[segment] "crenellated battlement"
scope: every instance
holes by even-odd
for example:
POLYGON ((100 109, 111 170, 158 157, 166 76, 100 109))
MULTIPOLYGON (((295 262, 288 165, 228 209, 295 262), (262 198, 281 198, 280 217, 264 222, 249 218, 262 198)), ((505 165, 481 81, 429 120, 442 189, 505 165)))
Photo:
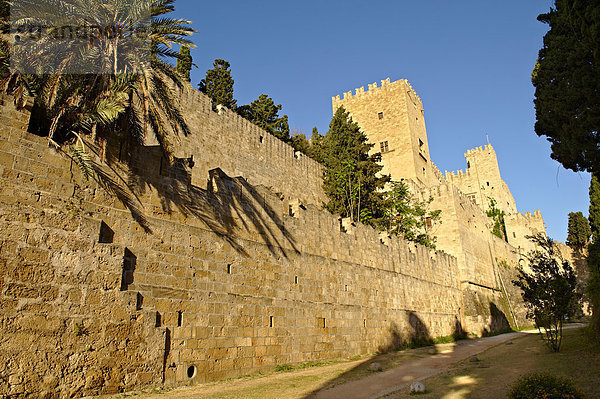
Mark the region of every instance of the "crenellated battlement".
POLYGON ((218 167, 222 169, 229 175, 244 175, 251 184, 263 184, 291 198, 301 199, 303 203, 321 206, 325 198, 321 185, 322 165, 303 154, 296 151, 293 147, 224 106, 217 106, 215 113, 211 99, 199 91, 189 87, 181 91, 181 102, 191 134, 186 137, 182 137, 179 144, 175 146, 176 156, 187 157, 192 153, 197 161, 193 171, 193 183, 204 187, 208 171, 218 167))
POLYGON ((530 220, 534 219, 540 220, 538 219, 543 219, 542 216, 541 212, 540 210, 536 210, 532 212, 525 212, 524 215, 526 218, 530 220))
POLYGON ((368 85, 368 90, 363 86, 355 89, 355 94, 352 91, 344 92, 343 97, 339 95, 332 97, 332 102, 334 105, 334 109, 338 107, 335 106, 345 101, 364 97, 365 96, 374 95, 386 90, 395 90, 404 89, 418 100, 421 105, 422 103, 421 99, 406 78, 397 81, 391 82, 390 78, 381 81, 381 85, 379 87, 377 82, 368 85))
POLYGON ((466 170, 460 169, 462 170, 452 171, 445 171, 445 176, 446 180, 452 181, 456 181, 465 178, 470 178, 472 177, 470 169, 464 169, 466 170))
POLYGON ((491 144, 488 144, 483 146, 477 147, 473 149, 467 150, 465 154, 465 157, 471 156, 490 151, 494 151, 494 150, 491 144))

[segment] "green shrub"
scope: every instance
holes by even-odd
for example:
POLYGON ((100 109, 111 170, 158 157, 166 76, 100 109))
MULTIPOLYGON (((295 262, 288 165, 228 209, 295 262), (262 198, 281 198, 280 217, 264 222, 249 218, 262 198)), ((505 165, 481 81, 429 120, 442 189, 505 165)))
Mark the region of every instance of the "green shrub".
POLYGON ((533 399, 537 398, 558 399, 587 399, 586 395, 581 391, 575 387, 573 381, 566 378, 557 377, 549 374, 538 373, 534 373, 522 377, 513 387, 508 395, 508 399, 533 399))

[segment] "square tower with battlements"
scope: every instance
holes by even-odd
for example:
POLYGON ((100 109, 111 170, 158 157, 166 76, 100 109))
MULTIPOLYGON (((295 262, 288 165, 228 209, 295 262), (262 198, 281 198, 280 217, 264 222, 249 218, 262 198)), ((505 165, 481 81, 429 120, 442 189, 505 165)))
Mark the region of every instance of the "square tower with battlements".
POLYGON ((352 118, 361 128, 374 146, 372 152, 381 152, 383 168, 382 173, 391 175, 393 180, 399 181, 403 179, 411 180, 420 185, 428 185, 432 182, 439 180, 437 168, 431 163, 424 117, 424 110, 421 100, 406 79, 393 82, 388 79, 382 81, 380 87, 375 83, 369 85, 367 92, 363 87, 356 89, 354 96, 352 92, 344 93, 343 99, 339 95, 332 98, 333 114, 340 107, 344 107, 350 114, 352 118))
POLYGON ((502 179, 496 153, 491 143, 484 146, 469 150, 464 154, 467 162, 467 169, 454 172, 446 172, 446 179, 451 182, 457 187, 475 203, 481 207, 484 211, 490 210, 491 200, 494 199, 497 208, 509 215, 517 213, 516 203, 507 184, 502 179))

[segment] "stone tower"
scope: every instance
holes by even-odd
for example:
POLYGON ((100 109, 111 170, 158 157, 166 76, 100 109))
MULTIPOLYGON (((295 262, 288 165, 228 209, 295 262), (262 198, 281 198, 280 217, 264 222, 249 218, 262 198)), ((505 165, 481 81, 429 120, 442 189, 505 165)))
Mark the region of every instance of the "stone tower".
POLYGON ((362 87, 357 89, 354 95, 350 92, 344 93, 343 99, 338 95, 332 99, 333 113, 342 106, 351 114, 352 118, 368 136, 370 143, 375 144, 372 152, 381 152, 383 168, 382 173, 391 175, 393 180, 409 179, 420 185, 427 185, 431 182, 438 180, 437 169, 432 163, 430 157, 424 117, 424 110, 421 100, 406 79, 391 83, 389 78, 381 82, 381 88, 375 83, 368 86, 368 92, 362 87))
POLYGON ((464 171, 446 173, 446 179, 451 182, 456 186, 475 203, 485 211, 489 209, 492 197, 496 202, 496 207, 509 215, 517 213, 517 209, 515 201, 508 186, 503 180, 501 176, 496 153, 492 146, 489 144, 486 146, 468 150, 465 154, 468 168, 464 171))

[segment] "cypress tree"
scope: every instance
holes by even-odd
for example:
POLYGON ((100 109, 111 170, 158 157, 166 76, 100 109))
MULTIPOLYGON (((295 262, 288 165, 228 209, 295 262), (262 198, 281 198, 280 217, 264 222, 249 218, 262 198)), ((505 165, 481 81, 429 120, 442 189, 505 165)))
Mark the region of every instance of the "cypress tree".
POLYGON ((582 212, 569 212, 567 245, 572 248, 576 250, 581 251, 588 243, 591 235, 591 231, 588 220, 589 219, 585 218, 582 212))
POLYGON ((324 151, 323 146, 324 136, 319 133, 317 127, 313 127, 312 134, 310 141, 310 156, 315 160, 320 163, 324 163, 324 151))
POLYGON ((596 333, 600 341, 600 183, 595 173, 593 173, 590 187, 590 198, 589 219, 592 236, 592 243, 589 248, 589 252, 588 263, 590 271, 590 277, 588 283, 587 291, 592 307, 593 312, 592 323, 593 328, 596 333))
POLYGON ((367 137, 341 106, 336 112, 330 124, 330 128, 323 140, 323 162, 325 167, 324 178, 324 189, 329 199, 326 208, 331 212, 370 225, 376 225, 381 219, 385 217, 382 204, 382 189, 389 180, 389 176, 378 177, 377 175, 383 167, 377 163, 380 159, 380 153, 368 155, 374 144, 369 144, 367 137))
POLYGON ((538 20, 549 25, 550 29, 545 35, 543 47, 539 53, 539 58, 532 75, 532 81, 536 89, 535 95, 536 117, 535 132, 541 136, 545 136, 552 144, 552 158, 557 160, 566 168, 577 171, 582 170, 600 172, 600 137, 598 133, 600 117, 600 1, 555 0, 555 7, 548 12, 539 16, 538 20))
POLYGON ((221 105, 233 110, 236 110, 236 101, 233 96, 234 90, 233 92, 234 81, 231 75, 230 65, 227 61, 220 59, 216 59, 213 64, 214 68, 207 71, 206 78, 201 81, 199 85, 199 90, 211 98, 213 102, 214 106, 221 105))
POLYGON ((190 75, 193 63, 193 61, 190 48, 186 46, 181 46, 179 54, 177 58, 177 62, 176 71, 180 74, 189 82, 191 82, 191 77, 190 75))

